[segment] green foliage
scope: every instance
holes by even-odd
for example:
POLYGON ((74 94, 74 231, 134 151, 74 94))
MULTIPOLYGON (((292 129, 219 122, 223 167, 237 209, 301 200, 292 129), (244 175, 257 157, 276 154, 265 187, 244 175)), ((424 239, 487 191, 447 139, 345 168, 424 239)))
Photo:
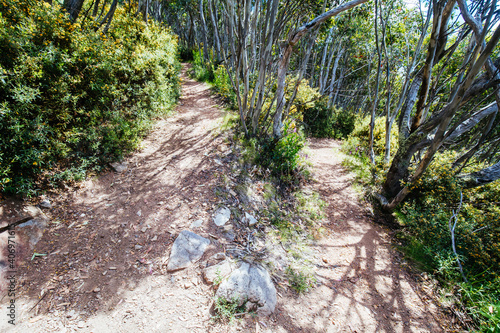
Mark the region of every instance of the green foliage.
POLYGON ((479 331, 482 332, 496 333, 500 332, 500 279, 497 277, 496 279, 490 280, 483 279, 469 283, 463 283, 459 284, 459 292, 462 296, 464 302, 468 307, 469 312, 479 327, 479 331))
POLYGON ((242 305, 239 305, 240 301, 239 298, 235 297, 229 300, 223 297, 215 297, 214 309, 216 314, 215 319, 231 323, 236 319, 236 314, 245 312, 246 302, 243 302, 242 305))
POLYGON ((420 180, 411 186, 413 193, 397 212, 398 218, 404 226, 402 234, 407 241, 405 252, 426 269, 434 274, 446 284, 460 284, 462 300, 482 331, 497 332, 488 328, 492 327, 499 328, 500 318, 498 311, 500 304, 498 293, 500 289, 500 212, 498 205, 490 202, 498 202, 500 198, 500 186, 498 182, 474 189, 462 189, 450 166, 456 157, 454 153, 436 155, 435 161, 420 180), (448 223, 452 215, 458 208, 461 190, 463 194, 463 205, 457 217, 457 223, 455 231, 455 241, 458 255, 470 283, 461 283, 462 278, 451 245, 451 237, 448 223), (418 242, 420 250, 410 249, 418 242), (490 305, 494 312, 490 313, 490 305))
POLYGON ((213 82, 215 77, 214 74, 214 68, 213 61, 205 61, 203 57, 203 50, 193 51, 193 63, 192 72, 194 76, 198 81, 209 82, 213 82))
POLYGON ((285 129, 283 137, 278 140, 268 140, 263 142, 258 159, 259 163, 264 167, 270 169, 272 173, 278 176, 283 180, 287 182, 292 182, 294 175, 301 171, 301 158, 299 153, 305 144, 305 139, 304 135, 295 129, 291 130, 285 129))
POLYGON ((78 23, 73 24, 56 2, 51 6, 45 1, 0 0, 0 97, 0 129, 2 133, 0 140, 0 191, 30 195, 41 178, 58 180, 71 179, 81 179, 87 169, 117 159, 137 147, 140 137, 148 130, 152 118, 165 114, 171 109, 178 95, 178 77, 179 65, 176 59, 177 39, 167 30, 154 23, 147 25, 143 22, 127 15, 123 7, 118 7, 109 34, 105 35, 81 28, 78 23))
MULTIPOLYGON (((343 148, 344 152, 349 155, 363 155, 368 156, 369 148, 370 117, 366 117, 363 119, 359 119, 355 121, 354 128, 346 143, 343 148)), ((375 125, 373 133, 374 137, 374 151, 376 158, 376 163, 378 164, 382 163, 382 159, 385 151, 385 142, 386 132, 385 117, 380 117, 375 119, 375 125)), ((391 130, 390 152, 392 157, 396 153, 398 146, 398 135, 397 126, 393 126, 391 130)))
POLYGON ((347 138, 354 129, 356 117, 354 113, 337 108, 335 106, 330 108, 327 105, 326 99, 322 99, 321 101, 316 103, 314 107, 304 109, 303 114, 303 118, 309 136, 318 137, 342 139, 347 138))
POLYGON ((290 266, 286 268, 285 274, 287 275, 290 287, 294 290, 299 294, 307 292, 310 288, 314 286, 316 280, 312 274, 297 270, 292 269, 290 266))
POLYGON ((219 65, 214 73, 214 79, 213 83, 214 85, 214 89, 218 94, 224 98, 224 100, 228 103, 231 108, 236 109, 237 107, 237 98, 232 86, 228 73, 224 65, 219 65))

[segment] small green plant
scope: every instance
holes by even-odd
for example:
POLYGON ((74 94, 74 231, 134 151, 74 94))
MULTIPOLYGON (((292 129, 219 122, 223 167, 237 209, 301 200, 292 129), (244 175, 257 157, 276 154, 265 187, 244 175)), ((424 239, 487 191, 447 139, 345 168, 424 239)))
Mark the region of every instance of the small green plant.
POLYGON ((220 269, 217 269, 215 275, 216 273, 216 276, 213 283, 215 287, 216 286, 217 286, 221 284, 223 279, 223 277, 222 277, 220 269))
POLYGON ((221 321, 232 323, 236 319, 236 315, 245 312, 246 308, 246 301, 241 302, 241 301, 238 297, 234 297, 229 300, 223 297, 215 297, 214 308, 216 315, 214 318, 221 321))
POLYGON ((274 175, 279 177, 282 182, 289 183, 293 183, 296 179, 296 175, 300 173, 302 166, 300 152, 305 144, 305 138, 303 134, 295 128, 290 130, 286 127, 285 129, 283 137, 278 140, 272 139, 268 139, 261 144, 260 151, 258 158, 258 162, 265 168, 269 168, 274 175))
POLYGON ((316 280, 312 274, 294 270, 290 266, 286 268, 285 274, 287 275, 290 286, 295 291, 300 294, 307 292, 310 288, 314 286, 316 280))

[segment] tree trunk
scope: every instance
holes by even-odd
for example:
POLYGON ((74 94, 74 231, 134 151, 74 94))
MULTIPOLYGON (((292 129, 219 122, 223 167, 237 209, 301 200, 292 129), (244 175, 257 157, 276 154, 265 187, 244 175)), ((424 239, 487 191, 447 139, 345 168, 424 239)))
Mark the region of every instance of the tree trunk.
POLYGON ((64 0, 63 6, 67 11, 70 15, 70 17, 72 21, 76 21, 83 5, 84 1, 85 0, 64 0))
POLYGON ((277 107, 273 121, 273 136, 278 139, 282 137, 282 130, 283 126, 282 121, 282 115, 284 104, 284 92, 286 75, 287 73, 291 55, 294 47, 301 38, 315 27, 321 24, 328 19, 344 11, 366 2, 368 0, 354 0, 339 6, 320 15, 314 19, 298 28, 291 36, 288 41, 286 46, 284 48, 278 67, 278 73, 277 78, 278 82, 276 96, 277 94, 277 107))

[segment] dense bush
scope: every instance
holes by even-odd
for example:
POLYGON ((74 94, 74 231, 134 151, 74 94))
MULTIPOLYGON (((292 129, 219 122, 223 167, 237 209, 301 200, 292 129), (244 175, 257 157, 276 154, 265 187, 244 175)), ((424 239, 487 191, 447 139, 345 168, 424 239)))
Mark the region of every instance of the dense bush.
POLYGON ((167 30, 154 23, 147 24, 127 15, 123 7, 117 8, 111 29, 107 35, 80 28, 79 23, 72 24, 56 2, 52 6, 43 1, 11 0, 0 0, 0 127, 0 190, 12 193, 31 194, 37 181, 41 179, 70 178, 81 177, 87 168, 116 159, 135 148, 141 135, 148 129, 151 119, 170 110, 178 95, 178 73, 179 67, 176 57, 177 39, 167 30))
POLYGON ((320 101, 315 103, 315 106, 311 108, 305 108, 303 112, 303 120, 306 126, 307 132, 310 136, 317 137, 342 139, 347 137, 354 129, 356 117, 354 113, 346 111, 340 108, 335 107, 328 107, 325 98, 320 101))
POLYGON ((259 152, 258 161, 263 167, 267 168, 282 180, 288 182, 293 180, 293 176, 300 171, 302 167, 300 153, 305 144, 305 139, 304 135, 295 129, 290 130, 286 127, 283 136, 283 137, 278 140, 272 139, 266 139, 261 145, 259 152))

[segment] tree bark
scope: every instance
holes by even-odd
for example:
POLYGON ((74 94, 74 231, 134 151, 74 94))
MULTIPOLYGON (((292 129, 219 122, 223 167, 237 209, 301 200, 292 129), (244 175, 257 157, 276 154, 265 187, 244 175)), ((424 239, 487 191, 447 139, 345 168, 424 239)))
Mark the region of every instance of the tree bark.
POLYGON ((85 0, 64 0, 63 6, 67 11, 70 15, 70 17, 72 21, 76 21, 83 5, 84 1, 85 0))
POLYGON ((476 172, 471 173, 464 175, 459 176, 460 181, 462 186, 466 188, 472 188, 484 185, 492 182, 496 180, 500 179, 500 162, 494 165, 476 172))

